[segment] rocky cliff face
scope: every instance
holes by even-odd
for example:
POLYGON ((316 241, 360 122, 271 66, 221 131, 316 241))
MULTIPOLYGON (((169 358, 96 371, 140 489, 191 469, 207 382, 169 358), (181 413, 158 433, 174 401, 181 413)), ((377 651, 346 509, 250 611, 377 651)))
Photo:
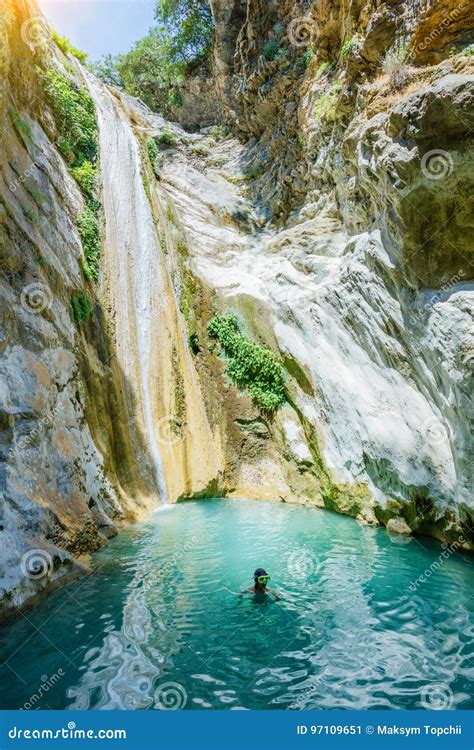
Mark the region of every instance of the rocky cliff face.
POLYGON ((463 53, 469 41, 470 7, 409 3, 211 2, 217 26, 213 79, 190 81, 180 117, 187 127, 205 126, 205 131, 190 133, 155 116, 139 103, 106 88, 55 47, 34 3, 8 0, 1 20, 2 132, 1 210, 2 290, 2 490, 0 616, 3 620, 83 570, 80 556, 98 547, 124 522, 166 500, 220 494, 280 499, 327 507, 388 528, 425 533, 472 549, 472 474, 469 448, 473 359, 472 248, 469 244, 473 110, 472 58, 463 53), (79 226, 85 198, 58 146, 58 118, 48 105, 37 67, 56 69, 92 96, 98 126, 102 254, 98 282, 85 279, 79 226), (247 337, 277 352, 286 373, 287 402, 271 417, 231 383, 206 326, 216 313, 236 312, 247 337), (75 320, 73 300, 88 298, 94 311, 84 320, 75 320), (221 127, 208 128, 212 100, 221 127), (203 95, 200 111, 192 106, 196 92, 203 95))

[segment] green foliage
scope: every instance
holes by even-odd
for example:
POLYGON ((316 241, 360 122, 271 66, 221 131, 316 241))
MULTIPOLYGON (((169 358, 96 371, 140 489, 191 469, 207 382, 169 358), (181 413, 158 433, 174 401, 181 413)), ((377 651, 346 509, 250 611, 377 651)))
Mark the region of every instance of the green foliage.
POLYGON ((210 148, 209 144, 203 143, 199 143, 192 146, 192 151, 197 154, 201 156, 208 156, 210 153, 210 148))
POLYGON ((360 47, 360 42, 355 36, 343 43, 340 52, 339 57, 343 60, 350 56, 354 52, 360 47))
POLYGON ((114 86, 121 89, 125 86, 118 68, 122 56, 114 56, 110 53, 105 55, 98 61, 92 63, 91 68, 95 75, 106 84, 110 86, 114 86))
POLYGON ((388 77, 388 81, 390 86, 395 89, 401 88, 404 84, 407 76, 407 62, 411 52, 405 43, 397 43, 389 49, 386 53, 382 63, 382 70, 388 77))
POLYGON ((86 63, 88 56, 88 54, 80 50, 71 44, 69 39, 65 37, 62 37, 53 30, 52 37, 55 42, 60 49, 65 55, 70 54, 77 58, 82 64, 86 63))
POLYGON ((160 144, 168 146, 175 146, 177 143, 177 139, 174 133, 170 132, 172 131, 165 130, 157 136, 157 140, 160 144))
POLYGON ((168 93, 168 102, 170 107, 174 107, 178 108, 183 106, 183 99, 181 94, 178 88, 172 88, 168 93))
POLYGON ((83 163, 70 169, 71 174, 78 184, 84 196, 91 201, 95 200, 96 184, 97 169, 92 165, 90 161, 84 161, 83 163))
POLYGON ((10 117, 15 128, 22 139, 26 145, 31 144, 33 140, 31 128, 27 121, 18 114, 14 109, 10 108, 9 111, 10 117))
POLYGON ((271 61, 277 59, 281 50, 281 42, 277 39, 274 38, 266 42, 262 49, 262 53, 266 60, 271 61))
POLYGON ((210 337, 218 340, 228 360, 226 372, 236 385, 243 390, 248 391, 257 405, 266 412, 273 412, 285 401, 285 384, 284 371, 274 352, 267 348, 255 343, 240 331, 239 321, 235 315, 231 314, 222 315, 218 314, 208 323, 208 332, 210 337))
POLYGON ((214 125, 209 130, 209 134, 216 140, 225 140, 230 134, 230 129, 225 126, 214 125))
POLYGON ((60 150, 66 159, 73 167, 81 165, 85 160, 94 163, 97 155, 97 127, 95 117, 95 109, 93 101, 86 89, 80 87, 73 81, 65 75, 54 69, 50 69, 42 73, 47 101, 53 112, 60 134, 58 145, 60 150))
POLYGON ((474 54, 474 44, 470 44, 462 50, 459 54, 463 56, 473 56, 474 54))
POLYGON ((263 168, 262 164, 258 162, 251 169, 243 173, 243 179, 247 181, 258 178, 262 174, 263 168))
POLYGON ((86 205, 83 210, 78 219, 78 228, 84 252, 83 267, 84 276, 89 280, 97 281, 99 276, 101 243, 100 244, 99 225, 97 211, 89 205, 86 205))
POLYGON ((334 62, 326 61, 322 63, 321 63, 316 72, 316 79, 320 78, 321 77, 332 70, 336 67, 336 63, 334 62))
POLYGON ((159 167, 158 169, 159 153, 158 148, 153 138, 149 137, 146 142, 147 149, 150 160, 154 173, 157 178, 159 177, 159 167))
POLYGON ((311 47, 308 47, 303 55, 296 60, 296 65, 304 70, 308 68, 310 62, 313 56, 313 51, 311 47))
POLYGON ((70 301, 71 309, 74 320, 78 323, 83 323, 87 321, 93 312, 93 305, 90 299, 83 293, 80 292, 71 296, 70 301))
POLYGON ((156 7, 155 16, 158 23, 163 25, 163 33, 167 35, 170 40, 173 59, 182 59, 188 64, 194 65, 205 58, 210 53, 214 32, 214 25, 209 0, 158 0, 156 7))
POLYGON ((336 80, 331 85, 328 91, 321 94, 316 103, 314 114, 317 119, 329 121, 334 121, 337 116, 337 106, 339 95, 343 85, 342 80, 336 80))
POLYGON ((52 110, 60 135, 58 146, 70 165, 70 173, 78 184, 85 199, 86 204, 78 219, 77 224, 84 252, 83 271, 87 280, 98 281, 101 245, 99 231, 99 205, 96 195, 98 136, 94 102, 86 90, 80 87, 72 80, 57 70, 50 69, 42 73, 47 100, 52 110))
POLYGON ((214 26, 208 0, 159 0, 156 7, 155 16, 157 23, 127 54, 114 57, 107 55, 94 66, 95 73, 108 84, 122 88, 130 94, 139 97, 151 108, 169 116, 171 108, 182 106, 182 99, 179 88, 187 73, 207 60, 211 50, 214 32, 214 26))

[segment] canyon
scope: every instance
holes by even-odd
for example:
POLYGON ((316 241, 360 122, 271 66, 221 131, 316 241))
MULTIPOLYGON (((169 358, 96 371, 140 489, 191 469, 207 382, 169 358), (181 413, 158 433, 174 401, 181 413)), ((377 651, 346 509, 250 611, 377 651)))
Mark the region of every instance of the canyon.
POLYGON ((0 116, 3 126, 0 182, 1 344, 1 426, 0 621, 10 620, 58 587, 87 572, 88 557, 123 527, 163 504, 210 496, 261 499, 304 504, 353 516, 361 523, 386 526, 390 534, 424 534, 463 550, 474 550, 472 486, 473 282, 472 228, 474 95, 472 53, 472 7, 468 4, 392 2, 211 0, 216 29, 211 74, 191 76, 183 85, 183 103, 169 122, 136 99, 101 82, 72 55, 60 49, 34 0, 6 0, 0 16, 0 116), (100 268, 97 279, 86 278, 80 220, 88 202, 61 147, 62 127, 45 91, 44 72, 52 70, 93 103, 98 140, 100 268), (209 323, 217 316, 235 315, 243 337, 275 355, 285 375, 285 402, 275 410, 265 410, 229 377, 225 348, 209 335, 209 323))

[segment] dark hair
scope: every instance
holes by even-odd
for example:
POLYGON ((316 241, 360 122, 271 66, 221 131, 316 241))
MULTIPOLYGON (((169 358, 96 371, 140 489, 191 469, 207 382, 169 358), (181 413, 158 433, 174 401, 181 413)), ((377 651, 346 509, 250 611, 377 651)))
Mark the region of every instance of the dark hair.
POLYGON ((254 579, 257 580, 258 578, 258 577, 267 575, 266 571, 262 568, 258 568, 254 573, 254 579))

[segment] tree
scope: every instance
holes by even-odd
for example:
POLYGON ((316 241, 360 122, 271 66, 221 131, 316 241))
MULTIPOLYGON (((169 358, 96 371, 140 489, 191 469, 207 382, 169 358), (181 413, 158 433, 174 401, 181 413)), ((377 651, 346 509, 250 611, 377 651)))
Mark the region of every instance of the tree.
POLYGON ((165 26, 172 42, 172 49, 175 59, 181 59, 188 64, 194 65, 207 57, 211 49, 214 32, 214 25, 210 7, 208 0, 158 0, 155 15, 156 19, 165 26))
POLYGON ((104 81, 107 85, 114 86, 118 88, 123 88, 123 82, 118 70, 118 65, 123 56, 114 56, 110 54, 105 54, 99 61, 95 62, 91 65, 93 71, 97 77, 104 81))
POLYGON ((214 26, 208 0, 158 0, 155 12, 156 24, 143 39, 136 43, 128 53, 114 57, 107 55, 94 65, 94 72, 108 84, 123 88, 127 93, 140 98, 151 108, 159 111, 166 115, 170 114, 171 107, 179 106, 180 100, 179 87, 187 73, 195 66, 203 63, 208 57, 212 47, 214 26))

